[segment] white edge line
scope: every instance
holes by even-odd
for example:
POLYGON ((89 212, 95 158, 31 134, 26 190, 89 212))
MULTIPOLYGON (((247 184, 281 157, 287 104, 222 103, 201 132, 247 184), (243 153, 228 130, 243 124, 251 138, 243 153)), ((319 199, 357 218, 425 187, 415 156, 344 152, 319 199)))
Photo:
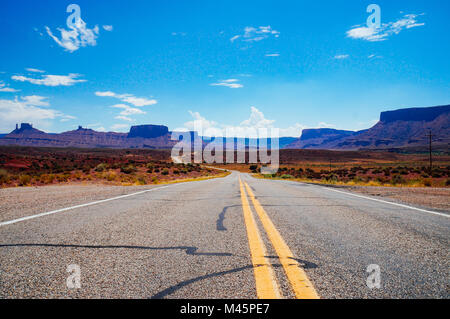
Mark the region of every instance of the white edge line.
POLYGON ((341 191, 327 187, 323 187, 328 190, 337 192, 357 197, 367 199, 374 201, 385 203, 401 207, 415 210, 428 213, 446 217, 449 218, 450 216, 449 214, 441 213, 418 208, 416 207, 406 205, 387 201, 382 200, 361 195, 359 195, 347 192, 341 191))
POLYGON ((89 206, 106 202, 110 201, 124 198, 141 194, 148 192, 165 188, 170 187, 168 186, 161 186, 163 187, 154 188, 130 194, 123 195, 115 197, 97 201, 92 202, 78 205, 60 209, 29 216, 24 217, 0 223, 0 227, 3 226, 12 224, 27 220, 49 215, 70 210, 83 207, 89 206))

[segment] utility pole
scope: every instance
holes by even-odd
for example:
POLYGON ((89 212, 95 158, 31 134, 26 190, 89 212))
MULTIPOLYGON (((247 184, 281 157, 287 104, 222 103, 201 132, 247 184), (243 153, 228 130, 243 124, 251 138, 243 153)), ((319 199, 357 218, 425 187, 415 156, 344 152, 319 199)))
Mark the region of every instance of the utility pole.
POLYGON ((428 134, 426 135, 429 139, 429 165, 430 175, 432 175, 432 139, 434 135, 432 133, 431 129, 430 129, 428 134))

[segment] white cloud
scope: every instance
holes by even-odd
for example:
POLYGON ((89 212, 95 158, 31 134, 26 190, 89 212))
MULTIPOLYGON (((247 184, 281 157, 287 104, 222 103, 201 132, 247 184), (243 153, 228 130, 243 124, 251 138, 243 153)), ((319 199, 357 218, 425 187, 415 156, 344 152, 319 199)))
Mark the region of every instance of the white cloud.
POLYGON ((117 94, 113 92, 109 91, 105 91, 103 92, 99 91, 94 93, 97 94, 95 95, 102 97, 111 97, 116 98, 122 101, 133 105, 139 107, 152 105, 157 104, 157 100, 139 97, 135 97, 134 95, 130 94, 117 94))
POLYGON ((334 56, 334 59, 346 59, 350 56, 347 54, 341 54, 343 55, 338 55, 334 56))
POLYGON ((103 25, 103 29, 109 32, 113 31, 113 26, 111 25, 103 25))
POLYGON ((26 96, 22 97, 22 100, 27 104, 37 106, 49 106, 49 102, 47 101, 47 97, 46 97, 34 95, 30 96, 26 96))
POLYGON ((265 119, 264 114, 255 107, 251 106, 251 113, 250 118, 242 122, 241 123, 242 126, 258 128, 267 128, 272 127, 272 124, 276 121, 272 120, 265 119))
POLYGON ((131 107, 129 105, 123 104, 115 104, 117 105, 113 105, 110 107, 123 109, 119 114, 120 116, 128 118, 129 115, 139 115, 146 114, 146 112, 140 109, 131 107))
POLYGON ((333 128, 337 127, 335 125, 324 122, 319 122, 318 127, 319 128, 333 128))
POLYGON ((234 36, 229 40, 232 42, 233 42, 239 38, 241 36, 237 35, 235 36, 234 36))
MULTIPOLYGON (((258 129, 275 129, 274 120, 266 119, 263 113, 255 107, 250 107, 250 117, 246 120, 242 121, 239 125, 234 125, 220 124, 212 120, 208 120, 197 112, 188 111, 194 120, 186 122, 182 128, 178 128, 174 131, 186 131, 195 130, 200 128, 204 131, 200 133, 204 136, 223 136, 228 133, 236 137, 254 137, 258 129)), ((298 123, 290 127, 279 130, 280 136, 291 136, 298 137, 305 126, 298 123)), ((268 133, 273 135, 274 131, 269 130, 268 133)))
POLYGON ((96 40, 98 37, 99 31, 99 27, 96 25, 94 28, 90 29, 86 27, 86 23, 80 18, 67 30, 63 28, 57 28, 61 34, 61 38, 56 37, 51 31, 49 27, 45 27, 48 35, 59 45, 69 52, 73 52, 77 50, 81 47, 92 46, 97 45, 96 40))
POLYGON ((240 39, 245 42, 257 42, 268 38, 272 36, 276 38, 278 38, 280 33, 279 31, 273 30, 271 26, 265 26, 253 27, 247 26, 249 27, 245 27, 244 32, 242 35, 237 35, 233 36, 230 40, 232 42, 237 41, 235 40, 240 39))
POLYGON ((71 120, 77 119, 77 117, 69 115, 63 115, 60 121, 61 122, 67 122, 71 120))
POLYGON ((26 68, 27 71, 35 73, 45 73, 45 71, 39 69, 31 68, 26 68))
POLYGON ((222 80, 217 83, 213 83, 209 85, 214 86, 222 86, 235 89, 245 87, 241 84, 236 82, 239 82, 239 80, 237 79, 229 79, 225 80, 222 80))
POLYGON ((399 34, 402 30, 406 29, 410 29, 415 27, 424 26, 426 23, 418 23, 417 18, 424 14, 406 14, 401 18, 394 22, 383 23, 380 28, 370 28, 366 26, 358 25, 347 31, 347 37, 355 39, 360 39, 373 42, 384 41, 388 39, 391 35, 395 34, 399 34))
POLYGON ((83 79, 76 79, 82 75, 79 74, 71 73, 67 75, 43 75, 41 79, 32 78, 28 77, 15 75, 11 77, 14 80, 23 82, 27 82, 38 85, 51 86, 71 86, 78 83, 87 81, 83 79))
POLYGON ((200 115, 200 113, 198 112, 189 111, 189 112, 193 119, 193 121, 189 121, 185 123, 185 127, 189 130, 194 130, 195 126, 196 123, 200 123, 202 128, 205 129, 209 129, 217 127, 218 123, 214 121, 210 121, 200 115))
POLYGON ((114 130, 119 130, 124 131, 128 130, 130 126, 127 124, 115 124, 111 126, 111 129, 114 130))
POLYGON ((129 117, 121 115, 120 115, 113 118, 120 120, 131 121, 129 122, 133 121, 133 119, 129 117))
POLYGON ((265 54, 266 57, 278 57, 281 55, 278 53, 274 53, 270 54, 265 54))
POLYGON ((64 114, 60 111, 48 108, 49 104, 45 97, 37 96, 25 96, 20 98, 16 97, 13 99, 0 99, 0 118, 2 119, 0 122, 0 130, 5 131, 12 130, 12 129, 16 123, 27 122, 40 126, 48 127, 49 121, 59 118, 69 118, 70 116, 64 114))
POLYGON ((1 80, 0 83, 0 92, 8 92, 10 93, 17 92, 20 91, 6 86, 6 84, 4 84, 1 80))

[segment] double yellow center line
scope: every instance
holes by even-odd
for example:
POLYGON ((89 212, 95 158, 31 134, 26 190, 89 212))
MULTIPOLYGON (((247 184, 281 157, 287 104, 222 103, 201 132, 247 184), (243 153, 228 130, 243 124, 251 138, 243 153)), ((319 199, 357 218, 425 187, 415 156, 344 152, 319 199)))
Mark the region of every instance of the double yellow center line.
POLYGON ((250 250, 254 272, 257 294, 258 298, 263 299, 274 299, 281 298, 281 294, 277 283, 271 263, 267 257, 265 245, 262 240, 245 192, 246 189, 258 216, 266 232, 268 237, 276 252, 292 289, 297 299, 317 299, 319 297, 312 284, 309 280, 305 272, 301 267, 269 217, 259 202, 255 197, 250 187, 239 178, 241 197, 250 250))

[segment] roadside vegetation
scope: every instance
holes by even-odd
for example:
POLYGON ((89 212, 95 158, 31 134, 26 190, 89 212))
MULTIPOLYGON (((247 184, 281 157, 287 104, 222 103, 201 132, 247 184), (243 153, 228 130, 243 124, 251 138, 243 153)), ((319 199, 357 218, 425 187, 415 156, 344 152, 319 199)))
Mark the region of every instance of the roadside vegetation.
POLYGON ((141 185, 167 183, 182 181, 194 180, 225 176, 226 172, 203 167, 198 164, 174 164, 170 159, 170 151, 144 150, 123 150, 101 149, 96 150, 75 149, 33 148, 19 147, 0 147, 0 187, 33 186, 38 186, 65 183, 101 183, 115 185, 141 185))
POLYGON ((435 166, 431 172, 427 166, 386 165, 380 164, 371 166, 365 165, 356 165, 344 166, 326 169, 320 166, 304 167, 297 167, 293 166, 287 167, 281 167, 276 174, 259 174, 260 169, 249 168, 257 177, 264 178, 292 180, 315 183, 354 186, 354 185, 369 186, 426 187, 450 187, 450 166, 435 166))

